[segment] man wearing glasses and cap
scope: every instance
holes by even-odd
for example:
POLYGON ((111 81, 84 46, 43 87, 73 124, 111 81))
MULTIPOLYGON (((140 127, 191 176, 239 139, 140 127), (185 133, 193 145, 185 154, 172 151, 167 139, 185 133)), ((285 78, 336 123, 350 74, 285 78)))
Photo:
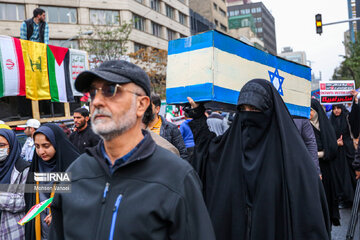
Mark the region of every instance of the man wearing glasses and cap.
POLYGON ((21 127, 25 128, 24 132, 27 137, 26 141, 23 146, 22 149, 21 153, 21 157, 25 160, 29 162, 33 161, 32 160, 35 148, 35 147, 33 139, 33 135, 34 133, 40 126, 41 125, 39 121, 35 119, 29 119, 26 123, 26 125, 22 125, 18 126, 21 127))
POLYGON ((150 82, 148 76, 140 67, 125 61, 107 61, 94 70, 81 72, 75 82, 75 86, 78 91, 90 93, 91 99, 90 109, 93 131, 103 138, 96 147, 89 148, 66 170, 71 173, 71 193, 56 193, 51 207, 52 211, 52 221, 49 239, 175 239, 198 240, 211 240, 215 239, 210 219, 202 197, 200 181, 196 173, 188 163, 167 150, 155 144, 148 132, 142 129, 142 117, 150 103, 150 82))

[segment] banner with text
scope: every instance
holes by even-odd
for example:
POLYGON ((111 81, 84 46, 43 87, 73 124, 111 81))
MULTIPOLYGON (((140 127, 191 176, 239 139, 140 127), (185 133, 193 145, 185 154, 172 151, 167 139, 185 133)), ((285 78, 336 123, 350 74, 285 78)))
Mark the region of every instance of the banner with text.
POLYGON ((355 82, 352 80, 347 80, 345 81, 323 81, 319 82, 320 94, 320 98, 321 104, 333 104, 348 103, 352 103, 353 99, 353 96, 350 91, 355 89, 355 82))

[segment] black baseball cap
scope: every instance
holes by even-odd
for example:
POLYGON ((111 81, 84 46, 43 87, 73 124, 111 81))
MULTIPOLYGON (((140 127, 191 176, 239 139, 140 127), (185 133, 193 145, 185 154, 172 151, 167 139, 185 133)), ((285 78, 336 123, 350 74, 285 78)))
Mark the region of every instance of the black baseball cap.
POLYGON ((120 60, 112 60, 103 62, 100 66, 94 69, 81 72, 77 77, 75 81, 75 87, 77 91, 82 92, 86 91, 90 86, 93 80, 99 78, 114 83, 123 84, 132 82, 137 85, 141 87, 145 92, 147 96, 150 96, 150 81, 148 76, 144 70, 138 66, 132 63, 126 61, 120 60))

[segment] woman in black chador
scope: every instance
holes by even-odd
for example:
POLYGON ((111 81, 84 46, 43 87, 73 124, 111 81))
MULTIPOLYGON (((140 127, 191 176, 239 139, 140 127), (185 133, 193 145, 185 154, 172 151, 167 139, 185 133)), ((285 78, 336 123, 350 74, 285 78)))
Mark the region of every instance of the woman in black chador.
POLYGON ((336 192, 338 197, 342 203, 346 206, 350 207, 353 200, 356 186, 355 173, 352 167, 352 163, 355 157, 355 148, 353 142, 353 138, 357 138, 359 134, 359 107, 357 103, 356 91, 352 93, 356 96, 350 112, 346 109, 344 105, 333 105, 333 110, 331 115, 330 120, 335 131, 338 145, 338 149, 337 158, 335 165, 336 170, 336 192))
POLYGON ((316 139, 318 149, 318 153, 319 163, 322 175, 322 182, 325 190, 329 211, 331 221, 333 225, 338 226, 340 225, 340 217, 338 205, 338 201, 335 187, 336 171, 335 164, 337 152, 337 139, 333 128, 323 109, 318 100, 312 98, 311 103, 311 108, 310 121, 313 127, 314 132, 316 139))
POLYGON ((217 137, 207 129, 203 106, 197 104, 189 97, 189 101, 192 107, 188 113, 195 119, 189 124, 193 132, 196 146, 193 164, 203 182, 204 188, 204 197, 212 220, 216 235, 219 240, 236 240, 240 239, 249 240, 330 240, 330 224, 325 193, 315 166, 297 129, 282 99, 271 83, 265 80, 256 79, 247 83, 241 90, 238 101, 238 111, 230 128, 221 136, 217 137))

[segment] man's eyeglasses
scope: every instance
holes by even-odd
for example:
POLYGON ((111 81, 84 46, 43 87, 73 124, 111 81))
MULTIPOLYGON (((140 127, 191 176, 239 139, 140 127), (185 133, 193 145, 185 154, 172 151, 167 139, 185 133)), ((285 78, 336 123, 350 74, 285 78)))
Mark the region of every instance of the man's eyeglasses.
POLYGON ((0 148, 4 148, 10 144, 0 143, 0 148))
POLYGON ((120 89, 120 91, 126 91, 134 94, 138 96, 142 96, 141 95, 118 84, 111 84, 109 85, 103 85, 103 87, 99 88, 95 88, 91 87, 89 90, 90 98, 93 100, 95 97, 98 91, 101 90, 102 95, 107 98, 111 98, 115 96, 116 95, 118 91, 116 90, 120 89))

